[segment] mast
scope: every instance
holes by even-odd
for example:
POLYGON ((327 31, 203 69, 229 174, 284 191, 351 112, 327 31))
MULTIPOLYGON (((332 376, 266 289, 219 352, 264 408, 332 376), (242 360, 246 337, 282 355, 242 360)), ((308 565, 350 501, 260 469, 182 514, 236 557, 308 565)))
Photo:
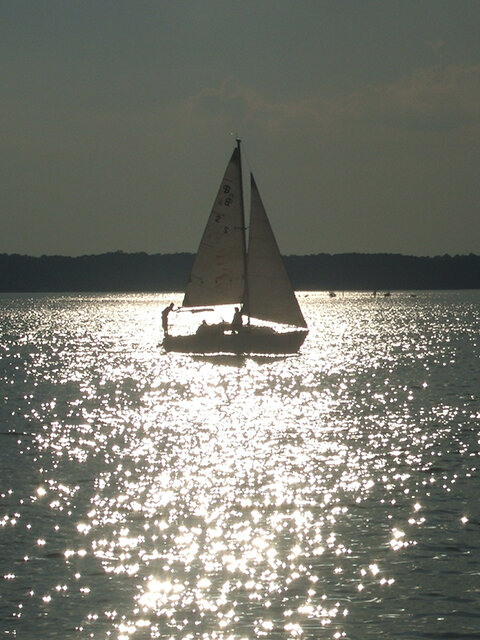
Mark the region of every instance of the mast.
POLYGON ((242 311, 245 311, 248 318, 248 325, 250 325, 250 316, 248 294, 247 262, 246 230, 245 217, 244 195, 243 190, 243 179, 241 153, 241 141, 238 137, 236 140, 239 156, 240 178, 240 183, 241 187, 240 190, 241 210, 242 224, 244 267, 244 291, 242 303, 242 311))

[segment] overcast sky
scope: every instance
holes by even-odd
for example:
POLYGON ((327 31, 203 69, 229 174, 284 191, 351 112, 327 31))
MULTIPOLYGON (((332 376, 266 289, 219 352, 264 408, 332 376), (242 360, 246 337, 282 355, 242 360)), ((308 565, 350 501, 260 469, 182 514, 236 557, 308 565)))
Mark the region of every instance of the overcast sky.
POLYGON ((419 255, 480 253, 480 2, 476 0, 331 0, 202 0, 142 1, 0 0, 0 148, 0 249, 1 253, 82 255, 114 251, 161 253, 195 251, 237 133, 242 139, 249 170, 253 171, 283 254, 361 252, 390 252, 419 255))

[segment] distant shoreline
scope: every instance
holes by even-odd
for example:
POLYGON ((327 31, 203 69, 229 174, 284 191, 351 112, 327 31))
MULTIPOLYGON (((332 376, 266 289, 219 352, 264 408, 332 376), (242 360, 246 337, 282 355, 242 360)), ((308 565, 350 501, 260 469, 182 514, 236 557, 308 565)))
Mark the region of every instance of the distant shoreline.
MULTIPOLYGON (((188 280, 194 257, 192 253, 158 254, 118 252, 76 257, 60 256, 48 256, 34 257, 15 254, 0 254, 0 292, 8 293, 23 292, 160 292, 183 291, 188 280)), ((347 253, 343 254, 321 254, 284 256, 286 267, 296 290, 361 291, 448 289, 480 289, 480 256, 471 254, 467 255, 424 257, 409 256, 398 254, 370 254, 347 253)))

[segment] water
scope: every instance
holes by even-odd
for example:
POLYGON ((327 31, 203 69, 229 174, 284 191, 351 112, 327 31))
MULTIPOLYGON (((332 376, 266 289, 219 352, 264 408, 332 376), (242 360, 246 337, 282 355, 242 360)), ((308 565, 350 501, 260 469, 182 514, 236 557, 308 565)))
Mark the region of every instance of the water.
POLYGON ((159 345, 160 312, 172 296, 152 295, 73 295, 1 296, 0 550, 0 629, 5 638, 229 639, 345 638, 349 639, 480 638, 480 505, 479 496, 480 350, 480 292, 424 292, 412 298, 407 292, 380 299, 354 293, 330 300, 325 293, 299 294, 311 331, 300 356, 272 359, 205 359, 163 353, 159 345))

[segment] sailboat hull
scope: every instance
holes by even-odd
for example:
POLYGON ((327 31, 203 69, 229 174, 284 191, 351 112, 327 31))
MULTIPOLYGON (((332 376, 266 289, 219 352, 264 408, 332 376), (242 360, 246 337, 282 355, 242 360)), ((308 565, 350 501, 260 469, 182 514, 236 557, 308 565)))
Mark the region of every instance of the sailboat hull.
POLYGON ((162 344, 166 351, 201 354, 212 353, 257 354, 290 354, 298 351, 306 338, 308 331, 304 330, 293 330, 280 333, 264 327, 244 327, 238 333, 226 332, 212 332, 182 336, 166 336, 162 344))

